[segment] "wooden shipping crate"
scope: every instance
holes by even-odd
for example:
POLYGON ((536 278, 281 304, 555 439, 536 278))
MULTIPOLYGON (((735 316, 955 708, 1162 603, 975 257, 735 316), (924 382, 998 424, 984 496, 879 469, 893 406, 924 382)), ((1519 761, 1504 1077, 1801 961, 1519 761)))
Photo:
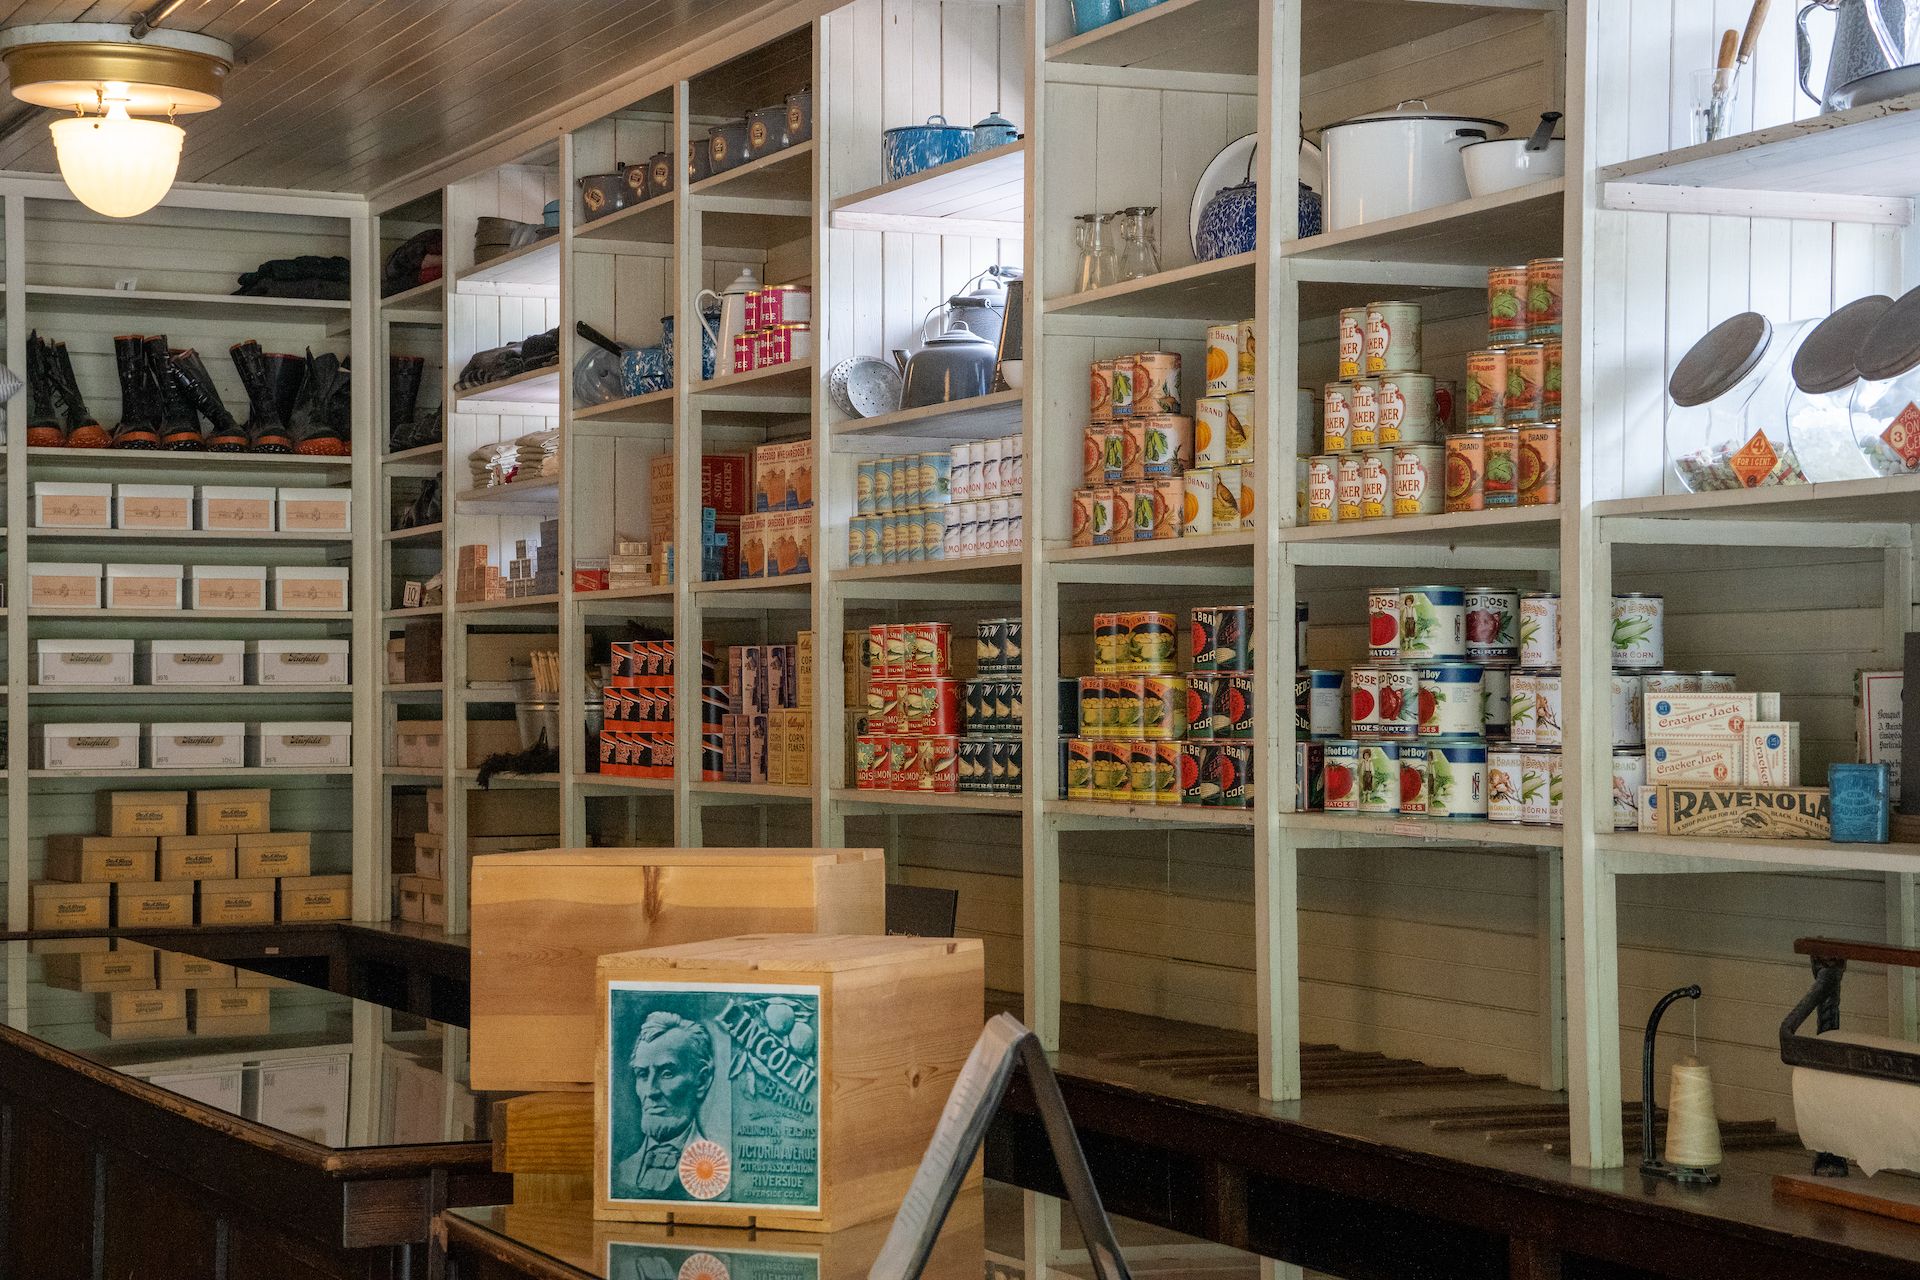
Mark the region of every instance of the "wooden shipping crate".
POLYGON ((895 1214, 984 1021, 984 956, 978 940, 763 934, 602 956, 597 966, 595 1212, 604 1219, 833 1232, 895 1214))
POLYGON ((595 960, 608 953, 761 932, 876 934, 884 932, 885 865, 879 849, 580 849, 484 855, 473 859, 470 884, 472 1088, 489 1091, 525 1092, 588 1087, 594 1078, 595 960))
POLYGON ((513 1174, 515 1202, 535 1200, 580 1200, 589 1210, 593 1191, 594 1109, 591 1091, 567 1091, 515 1095, 495 1102, 492 1119, 492 1166, 495 1171, 513 1174))

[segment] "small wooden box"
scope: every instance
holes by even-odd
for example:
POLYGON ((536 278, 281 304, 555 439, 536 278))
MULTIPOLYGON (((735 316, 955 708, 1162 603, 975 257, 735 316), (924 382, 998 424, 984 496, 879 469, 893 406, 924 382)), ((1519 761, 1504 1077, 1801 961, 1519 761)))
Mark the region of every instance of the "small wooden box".
POLYGON ((597 965, 595 1213, 602 1218, 827 1232, 894 1215, 897 1210, 984 1021, 984 956, 978 940, 834 936, 755 935, 602 956, 597 965), (696 1136, 656 1139, 645 1135, 639 1115, 643 1096, 669 1119, 683 1111, 696 1136), (658 1087, 640 1082, 634 1063, 673 1070, 658 1087))
POLYGON ((757 932, 883 933, 885 863, 878 849, 648 849, 583 849, 491 854, 473 859, 470 885, 472 1084, 476 1090, 524 1092, 583 1087, 594 1079, 595 958, 613 952, 757 932))
POLYGON ((214 989, 229 988, 236 985, 234 965, 171 951, 159 951, 158 956, 158 983, 161 988, 195 989, 214 989))
POLYGON ((82 882, 150 881, 156 876, 156 840, 152 837, 133 837, 54 835, 47 838, 46 876, 51 880, 82 882))
POLYGON ((161 880, 227 880, 236 877, 236 837, 229 835, 182 835, 161 837, 159 841, 158 874, 161 880))
POLYGON ((260 924, 274 922, 276 907, 276 882, 270 878, 207 880, 199 882, 199 924, 206 925, 260 924))
POLYGON ((209 790, 194 791, 192 800, 194 832, 198 834, 230 834, 269 833, 271 792, 263 788, 251 789, 209 790))
POLYGON ((114 887, 114 922, 116 928, 191 926, 194 922, 194 882, 189 879, 148 882, 119 882, 114 887))
POLYGON ((307 832, 240 833, 236 838, 236 875, 244 878, 263 877, 303 877, 311 874, 311 833, 307 832))
POLYGON ((114 991, 101 995, 96 1021, 99 1030, 116 1040, 161 1038, 183 1036, 187 1033, 186 992, 181 990, 114 991))
POLYGON ((280 881, 280 920, 284 922, 299 922, 349 919, 352 909, 352 877, 348 875, 286 877, 280 881))
POLYGON ((97 820, 103 834, 115 837, 154 837, 186 834, 187 828, 188 793, 183 791, 118 791, 98 794, 96 801, 97 820))
POLYGON ((270 992, 263 988, 193 989, 190 993, 191 1028, 194 1034, 204 1036, 265 1034, 270 1031, 270 992))
POLYGON ((156 987, 154 950, 135 944, 117 947, 110 941, 101 940, 98 950, 46 954, 43 959, 43 974, 48 985, 63 989, 91 993, 131 990, 150 990, 156 987))
POLYGON ((111 886, 106 883, 76 883, 42 882, 31 885, 31 927, 36 930, 99 931, 109 927, 111 886))

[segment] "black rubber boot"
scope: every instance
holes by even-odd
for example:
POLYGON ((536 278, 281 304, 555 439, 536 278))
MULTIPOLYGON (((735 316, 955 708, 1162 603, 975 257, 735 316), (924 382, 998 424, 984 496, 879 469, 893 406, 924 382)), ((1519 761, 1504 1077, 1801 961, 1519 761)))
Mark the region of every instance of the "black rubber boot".
POLYGON ((55 379, 50 360, 50 348, 40 340, 35 330, 29 336, 26 346, 26 380, 29 396, 27 440, 30 447, 63 447, 69 444, 69 434, 61 424, 55 404, 55 379))
MULTIPOLYGON (((246 435, 249 449, 265 452, 291 452, 291 440, 277 408, 275 396, 277 367, 270 367, 257 341, 247 340, 232 346, 230 353, 249 399, 249 418, 242 428, 246 435)), ((291 357, 271 357, 277 361, 291 357)))
POLYGON ((426 443, 416 438, 418 395, 424 375, 425 359, 417 356, 391 355, 389 361, 390 368, 389 395, 390 429, 389 448, 397 452, 426 443))
POLYGON ((347 453, 346 440, 339 421, 347 380, 337 356, 324 352, 316 358, 309 348, 305 356, 304 375, 293 411, 291 428, 296 453, 338 457, 347 453))
POLYGON ((145 348, 150 374, 158 390, 159 415, 161 426, 161 448, 172 451, 196 451, 205 449, 206 441, 195 408, 183 393, 175 376, 171 350, 165 335, 146 338, 145 348))
POLYGON ((67 442, 70 447, 101 448, 110 444, 110 435, 86 405, 78 387, 68 348, 64 343, 56 342, 44 348, 43 355, 49 355, 57 396, 65 411, 67 442))
POLYGON ((225 407, 209 372, 195 349, 173 351, 170 362, 172 374, 179 392, 210 424, 205 440, 207 450, 219 452, 244 452, 248 444, 247 434, 225 407))
POLYGON ((160 398, 146 352, 144 337, 121 335, 114 339, 122 395, 121 420, 113 430, 111 448, 151 450, 159 448, 160 398))

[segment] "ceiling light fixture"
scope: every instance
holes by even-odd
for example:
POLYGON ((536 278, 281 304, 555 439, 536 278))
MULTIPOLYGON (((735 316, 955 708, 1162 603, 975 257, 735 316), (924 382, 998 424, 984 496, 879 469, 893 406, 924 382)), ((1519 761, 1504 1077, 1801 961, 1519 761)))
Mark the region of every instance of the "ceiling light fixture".
POLYGON ((152 208, 167 194, 176 176, 184 135, 174 116, 217 109, 224 81, 233 64, 232 46, 209 37, 151 27, 137 37, 132 26, 96 23, 29 24, 0 31, 0 60, 5 64, 13 96, 27 103, 74 112, 50 126, 61 175, 76 198, 94 211, 117 218, 133 217, 152 208), (166 121, 136 118, 164 114, 166 121))

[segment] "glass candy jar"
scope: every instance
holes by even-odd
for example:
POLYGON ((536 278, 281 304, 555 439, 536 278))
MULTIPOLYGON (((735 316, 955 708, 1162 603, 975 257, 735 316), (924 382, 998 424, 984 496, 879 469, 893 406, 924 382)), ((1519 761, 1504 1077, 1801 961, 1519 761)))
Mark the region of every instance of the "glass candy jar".
POLYGON ((1089 213, 1076 216, 1075 240, 1080 254, 1080 265, 1076 292, 1084 292, 1115 283, 1117 279, 1117 263, 1111 223, 1114 215, 1103 213, 1089 213))
POLYGON ((1689 492, 1699 492, 1804 482, 1787 436, 1787 396, 1792 387, 1791 361, 1814 323, 1802 320, 1777 326, 1757 312, 1742 312, 1722 322, 1697 341, 1675 367, 1667 390, 1678 409, 1704 408, 1704 414, 1675 414, 1668 424, 1668 446, 1678 478, 1689 492))
POLYGON ((1920 290, 1916 288, 1888 306, 1861 343, 1856 361, 1862 379, 1853 387, 1851 422, 1854 438, 1876 475, 1888 476, 1910 474, 1920 469, 1920 290))
POLYGON ((1149 206, 1128 207, 1114 215, 1118 227, 1119 241, 1117 264, 1117 278, 1121 280, 1141 279, 1157 274, 1160 268, 1157 255, 1156 208, 1149 206))
POLYGON ((1792 361, 1793 384, 1787 403, 1787 430, 1795 459, 1808 481, 1817 482, 1872 478, 1876 473, 1868 454, 1857 444, 1852 421, 1852 400, 1861 376, 1856 362, 1864 340, 1893 301, 1885 295, 1874 295, 1849 302, 1812 327, 1792 361))

